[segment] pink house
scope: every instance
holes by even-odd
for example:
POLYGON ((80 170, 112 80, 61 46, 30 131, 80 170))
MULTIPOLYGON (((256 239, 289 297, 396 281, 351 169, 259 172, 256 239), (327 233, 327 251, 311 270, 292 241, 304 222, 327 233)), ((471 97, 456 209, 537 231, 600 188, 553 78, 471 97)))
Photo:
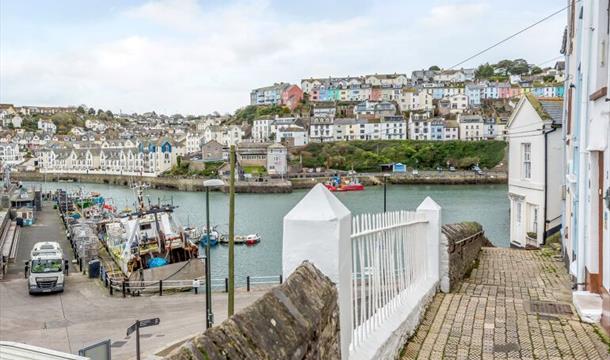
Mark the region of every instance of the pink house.
POLYGON ((371 89, 371 93, 369 99, 371 101, 381 101, 382 99, 382 92, 380 88, 375 87, 371 89))
POLYGON ((299 103, 303 98, 303 92, 298 85, 292 85, 286 89, 282 94, 282 103, 286 106, 292 111, 297 107, 299 103))
POLYGON ((522 94, 523 96, 523 89, 520 87, 511 87, 510 90, 510 97, 520 97, 522 94))

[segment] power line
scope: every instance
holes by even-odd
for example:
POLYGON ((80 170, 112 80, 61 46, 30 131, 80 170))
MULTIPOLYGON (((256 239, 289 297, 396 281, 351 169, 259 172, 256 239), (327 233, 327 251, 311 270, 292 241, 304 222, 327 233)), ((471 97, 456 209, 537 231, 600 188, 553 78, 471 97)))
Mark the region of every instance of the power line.
MULTIPOLYGON (((492 49, 500 45, 522 33, 545 21, 562 12, 572 5, 568 5, 552 13, 530 25, 507 37, 480 51, 460 62, 450 67, 449 70, 455 68, 492 49)), ((580 0, 576 1, 580 3, 580 0)))
POLYGON ((558 60, 565 57, 563 56, 565 55, 561 55, 554 58, 547 60, 543 62, 541 62, 535 65, 536 66, 540 67, 545 64, 558 60))

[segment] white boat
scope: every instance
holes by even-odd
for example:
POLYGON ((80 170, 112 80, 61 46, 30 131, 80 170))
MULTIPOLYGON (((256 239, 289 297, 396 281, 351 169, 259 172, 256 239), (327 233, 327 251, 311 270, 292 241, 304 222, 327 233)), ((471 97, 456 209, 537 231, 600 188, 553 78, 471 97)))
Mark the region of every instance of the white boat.
MULTIPOLYGON (((234 241, 235 244, 239 244, 254 245, 260 242, 261 240, 261 236, 257 233, 253 234, 245 235, 239 235, 235 236, 234 241)), ((220 239, 220 243, 224 244, 228 244, 229 242, 228 236, 223 235, 220 239)))

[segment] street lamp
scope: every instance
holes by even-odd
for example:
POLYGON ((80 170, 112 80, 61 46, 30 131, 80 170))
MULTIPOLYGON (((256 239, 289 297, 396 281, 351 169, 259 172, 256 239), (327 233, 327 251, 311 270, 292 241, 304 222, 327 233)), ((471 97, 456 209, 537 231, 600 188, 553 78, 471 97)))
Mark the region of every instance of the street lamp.
POLYGON ((213 324, 213 316, 211 300, 211 277, 210 254, 211 245, 210 232, 210 222, 209 199, 209 192, 210 188, 224 186, 224 182, 219 179, 210 179, 204 181, 203 184, 206 194, 206 236, 205 259, 205 275, 206 297, 206 329, 210 328, 213 324))
POLYGON ((387 179, 391 176, 389 173, 385 173, 383 174, 384 182, 384 197, 383 208, 384 214, 387 210, 387 179))

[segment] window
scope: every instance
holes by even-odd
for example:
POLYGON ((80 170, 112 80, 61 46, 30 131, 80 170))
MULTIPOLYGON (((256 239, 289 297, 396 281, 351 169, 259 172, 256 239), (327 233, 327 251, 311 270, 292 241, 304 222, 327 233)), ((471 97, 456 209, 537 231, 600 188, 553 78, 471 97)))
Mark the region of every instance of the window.
POLYGON ((523 143, 522 146, 522 177, 525 179, 530 179, 531 177, 531 144, 529 143, 523 143))
POLYGON ((538 207, 534 206, 532 210, 532 226, 531 231, 533 232, 537 232, 538 226, 538 207))
POLYGON ((521 201, 517 201, 516 203, 515 220, 517 224, 520 224, 521 222, 522 204, 521 201))

